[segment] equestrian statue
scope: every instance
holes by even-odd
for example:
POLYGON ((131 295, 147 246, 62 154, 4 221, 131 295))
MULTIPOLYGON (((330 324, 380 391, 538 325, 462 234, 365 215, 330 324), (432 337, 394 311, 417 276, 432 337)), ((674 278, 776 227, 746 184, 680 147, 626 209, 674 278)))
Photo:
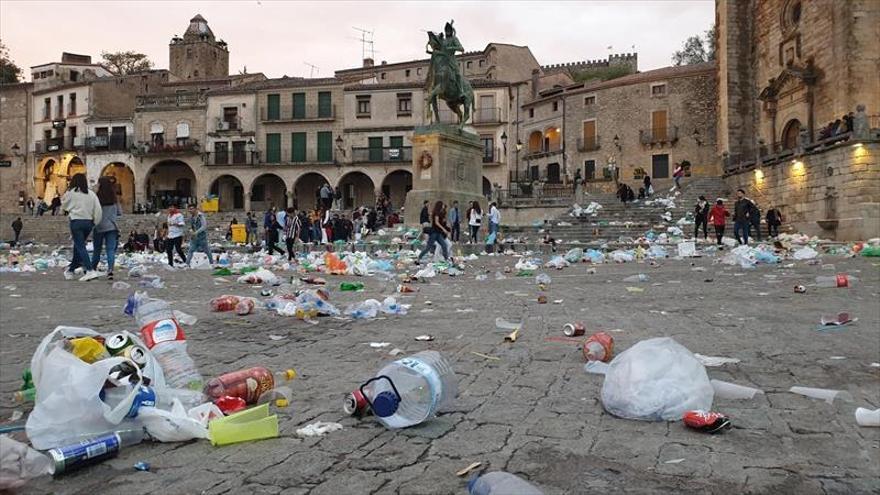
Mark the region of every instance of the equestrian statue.
POLYGON ((426 79, 425 94, 426 121, 430 123, 439 123, 438 98, 444 100, 449 108, 458 116, 458 122, 460 130, 469 118, 474 107, 474 95, 471 85, 462 73, 456 59, 456 53, 464 50, 456 35, 453 25, 454 20, 445 24, 444 32, 439 35, 429 31, 426 51, 430 56, 430 65, 426 79))

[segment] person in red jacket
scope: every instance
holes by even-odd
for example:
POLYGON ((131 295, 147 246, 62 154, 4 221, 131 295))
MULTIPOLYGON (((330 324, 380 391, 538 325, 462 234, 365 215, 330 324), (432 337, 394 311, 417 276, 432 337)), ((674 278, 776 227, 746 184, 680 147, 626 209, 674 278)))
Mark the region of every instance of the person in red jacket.
POLYGON ((726 219, 730 214, 724 207, 722 199, 717 199, 715 204, 710 210, 708 219, 713 225, 717 239, 717 243, 720 247, 722 244, 722 238, 724 234, 726 219))

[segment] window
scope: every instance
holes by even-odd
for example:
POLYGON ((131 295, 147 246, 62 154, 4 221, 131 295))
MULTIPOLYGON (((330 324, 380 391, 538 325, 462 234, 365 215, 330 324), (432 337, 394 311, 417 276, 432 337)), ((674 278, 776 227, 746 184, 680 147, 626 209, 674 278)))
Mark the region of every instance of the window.
POLYGON ((69 133, 69 142, 67 143, 67 147, 68 149, 72 149, 76 144, 77 130, 78 130, 76 126, 70 126, 72 127, 68 127, 69 133))
POLYGON ((357 118, 369 118, 371 113, 370 95, 361 95, 357 97, 357 118))
POLYGON ((480 61, 479 59, 479 67, 484 67, 485 65, 486 60, 485 59, 481 59, 480 61))
POLYGON ((222 121, 225 125, 221 126, 221 129, 226 130, 234 130, 238 129, 238 107, 224 107, 222 121))
POLYGON ((384 80, 386 79, 386 73, 384 72, 382 72, 380 76, 381 79, 384 80))
POLYGON ((383 144, 383 137, 369 137, 368 140, 368 158, 370 162, 382 162, 383 150, 382 148, 383 144))
POLYGON ((79 80, 79 72, 75 70, 70 70, 69 74, 69 78, 71 82, 75 82, 79 80))
POLYGON ((651 97, 664 96, 666 93, 666 83, 658 84, 651 85, 651 97))
POLYGON ((156 147, 160 147, 164 146, 164 126, 160 123, 155 123, 155 122, 151 124, 150 132, 151 136, 151 142, 152 146, 156 147))
POLYGON ((466 66, 467 69, 471 69, 472 67, 472 61, 467 61, 466 66))
POLYGON ((584 99, 584 106, 588 106, 595 105, 596 101, 596 96, 594 95, 590 95, 592 96, 586 96, 584 99))
POLYGON ((403 142, 403 136, 391 136, 389 139, 389 144, 388 157, 389 161, 398 161, 402 160, 403 156, 402 152, 403 142))
POLYGON ((266 163, 280 163, 281 159, 281 135, 277 133, 266 134, 266 157, 265 159, 266 163))
POLYGON ((76 93, 70 93, 69 96, 69 102, 68 115, 72 116, 77 114, 77 108, 76 93))
POLYGON ((529 118, 534 118, 534 110, 535 109, 531 108, 529 110, 529 118))
POLYGON ((54 70, 51 69, 47 71, 47 76, 50 77, 54 76, 54 70))
POLYGON ((595 180, 596 168, 596 164, 595 160, 586 160, 584 163, 584 179, 588 181, 595 180))
POLYGON ((49 120, 51 117, 51 98, 47 97, 44 100, 43 116, 43 120, 49 120))
POLYGON ((580 147, 580 151, 593 151, 597 149, 598 142, 596 132, 596 122, 595 118, 590 120, 587 120, 582 123, 582 142, 580 147))
POLYGON ((292 96, 292 119, 303 119, 306 117, 305 98, 305 93, 293 93, 292 96))
POLYGON ((652 155, 652 178, 656 179, 669 178, 669 154, 661 154, 659 155, 652 155))
POLYGON ((266 196, 265 191, 265 184, 254 184, 252 189, 251 200, 253 202, 260 202, 265 201, 266 196))
POLYGON ((307 161, 307 147, 306 140, 307 136, 305 132, 296 132, 291 134, 292 151, 291 160, 293 162, 299 163, 307 161))
POLYGON ((108 127, 96 127, 95 130, 95 136, 108 136, 109 131, 108 127))
POLYGON ((317 161, 322 162, 333 162, 333 143, 332 132, 328 131, 319 131, 317 134, 317 161))
POLYGON ((229 142, 215 142, 214 147, 215 153, 215 157, 214 164, 220 165, 224 165, 228 164, 229 158, 229 142))
POLYGON ((556 101, 555 100, 552 104, 552 109, 554 112, 558 111, 558 102, 556 101))
POLYGON ((410 69, 406 69, 405 72, 405 77, 408 78, 410 77, 410 71, 411 73, 410 69))
POLYGON ((406 116, 411 115, 412 111, 412 93, 397 93, 397 112, 398 116, 406 116))
POLYGON ((267 97, 267 107, 266 120, 280 120, 280 95, 276 94, 268 94, 267 97))
POLYGON ((333 117, 333 112, 331 94, 330 92, 318 92, 318 118, 329 118, 333 117))
POLYGON ((496 161, 494 145, 494 138, 491 136, 481 136, 481 142, 483 149, 483 163, 495 163, 496 161))
POLYGON ((248 162, 247 158, 246 145, 246 141, 234 141, 232 144, 232 160, 233 164, 243 164, 248 162))
POLYGON ((127 131, 125 126, 113 126, 111 130, 110 142, 109 143, 110 149, 115 150, 127 150, 127 131))
POLYGON ((64 117, 63 112, 64 100, 64 96, 62 95, 57 95, 56 117, 60 119, 64 117))
POLYGON ((190 135, 190 127, 188 123, 184 122, 179 122, 176 127, 176 140, 178 145, 184 145, 188 143, 190 135))

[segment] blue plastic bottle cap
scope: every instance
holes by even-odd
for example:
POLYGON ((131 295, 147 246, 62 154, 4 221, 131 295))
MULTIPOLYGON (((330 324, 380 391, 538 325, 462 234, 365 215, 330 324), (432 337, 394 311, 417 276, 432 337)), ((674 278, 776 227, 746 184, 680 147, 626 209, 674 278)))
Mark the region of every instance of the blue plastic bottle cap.
POLYGON ((388 417, 395 414, 399 406, 399 400, 396 394, 390 391, 383 391, 377 395, 375 399, 373 399, 372 409, 374 414, 379 417, 388 417))

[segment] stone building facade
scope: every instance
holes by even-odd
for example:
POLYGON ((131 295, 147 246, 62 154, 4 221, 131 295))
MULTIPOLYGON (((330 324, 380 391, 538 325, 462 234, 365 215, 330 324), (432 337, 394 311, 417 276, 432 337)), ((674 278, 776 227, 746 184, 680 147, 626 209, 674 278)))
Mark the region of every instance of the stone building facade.
POLYGON ((192 18, 182 38, 174 36, 169 46, 169 65, 171 73, 184 80, 193 79, 208 79, 226 77, 229 73, 229 55, 226 43, 221 40, 217 40, 207 22, 200 14, 192 18))
POLYGON ((27 149, 32 129, 29 124, 30 120, 31 93, 33 89, 33 83, 21 83, 17 84, 0 85, 0 145, 0 212, 8 212, 17 211, 19 196, 29 197, 31 178, 27 149))

